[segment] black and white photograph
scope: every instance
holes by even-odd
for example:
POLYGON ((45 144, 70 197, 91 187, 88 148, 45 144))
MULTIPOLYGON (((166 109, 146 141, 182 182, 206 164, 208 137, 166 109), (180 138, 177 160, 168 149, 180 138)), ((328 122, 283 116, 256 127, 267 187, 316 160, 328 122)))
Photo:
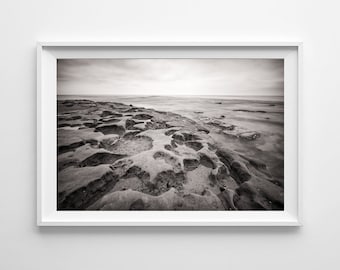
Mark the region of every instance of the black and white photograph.
POLYGON ((251 1, 144 0, 140 1, 103 0, 97 1, 71 0, 50 1, 36 0, 28 1, 4 0, 0 4, 1 51, 0 92, 2 104, 1 155, 1 192, 0 270, 98 270, 105 269, 172 270, 180 268, 189 270, 226 269, 236 270, 338 269, 340 264, 339 248, 340 206, 339 156, 340 144, 336 138, 340 131, 340 30, 340 1, 251 1))
POLYGON ((264 210, 284 210, 284 59, 217 58, 101 59, 85 59, 57 59, 57 210, 195 210, 199 211, 264 210))

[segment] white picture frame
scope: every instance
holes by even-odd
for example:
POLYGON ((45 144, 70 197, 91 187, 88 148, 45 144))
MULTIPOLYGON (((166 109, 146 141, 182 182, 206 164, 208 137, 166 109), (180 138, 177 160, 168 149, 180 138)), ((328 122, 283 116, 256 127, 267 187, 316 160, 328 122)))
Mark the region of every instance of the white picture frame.
POLYGON ((296 42, 208 43, 135 43, 90 42, 40 42, 37 46, 37 226, 44 226, 301 226, 301 205, 302 197, 301 178, 298 165, 302 155, 299 146, 299 126, 300 96, 302 85, 301 79, 302 59, 302 42, 296 42), (284 121, 285 125, 284 138, 284 172, 285 178, 284 205, 284 211, 57 211, 56 152, 56 97, 56 63, 58 58, 124 58, 130 58, 167 58, 196 57, 203 58, 207 57, 244 58, 284 58, 284 77, 285 81, 284 96, 284 121))

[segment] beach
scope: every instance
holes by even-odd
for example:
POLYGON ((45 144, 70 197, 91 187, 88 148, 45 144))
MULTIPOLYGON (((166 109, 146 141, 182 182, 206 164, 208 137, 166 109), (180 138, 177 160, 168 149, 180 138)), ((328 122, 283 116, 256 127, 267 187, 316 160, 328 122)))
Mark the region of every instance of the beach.
POLYGON ((57 128, 58 202, 58 210, 284 210, 284 106, 283 97, 221 96, 58 96, 57 128))

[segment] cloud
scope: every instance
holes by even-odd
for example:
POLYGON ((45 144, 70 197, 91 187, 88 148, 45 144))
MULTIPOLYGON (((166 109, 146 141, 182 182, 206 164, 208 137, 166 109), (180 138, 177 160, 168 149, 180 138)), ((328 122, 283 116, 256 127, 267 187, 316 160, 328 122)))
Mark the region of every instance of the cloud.
POLYGON ((59 59, 57 65, 57 87, 59 95, 157 95, 273 95, 283 95, 284 81, 284 64, 282 59, 59 59))

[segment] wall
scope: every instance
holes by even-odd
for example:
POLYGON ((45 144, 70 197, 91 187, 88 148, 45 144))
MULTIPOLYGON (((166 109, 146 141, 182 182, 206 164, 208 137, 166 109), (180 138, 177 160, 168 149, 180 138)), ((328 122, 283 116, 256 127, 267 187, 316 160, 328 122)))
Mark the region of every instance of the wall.
POLYGON ((339 146, 338 136, 340 108, 339 103, 340 18, 338 1, 248 0, 243 1, 191 0, 106 1, 64 0, 52 1, 34 0, 30 1, 2 0, 0 6, 0 31, 2 40, 0 53, 1 111, 1 161, 0 269, 7 269, 119 269, 133 268, 142 269, 208 269, 290 269, 336 269, 339 264, 339 238, 338 228, 340 224, 339 195, 340 182, 337 174, 339 146), (300 167, 303 179, 303 204, 304 226, 300 228, 44 228, 35 227, 36 181, 36 41, 50 41, 279 41, 304 41, 304 81, 301 130, 303 157, 300 167))

